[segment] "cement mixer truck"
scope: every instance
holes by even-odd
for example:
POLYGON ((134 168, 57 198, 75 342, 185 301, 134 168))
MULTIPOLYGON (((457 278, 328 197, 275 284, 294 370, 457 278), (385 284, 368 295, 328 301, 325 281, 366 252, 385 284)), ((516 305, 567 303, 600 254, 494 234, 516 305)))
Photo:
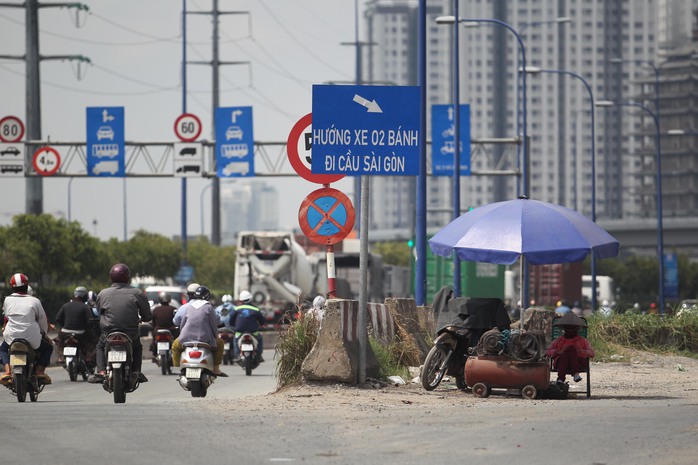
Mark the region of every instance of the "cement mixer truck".
POLYGON ((288 311, 293 311, 300 300, 312 300, 317 293, 316 288, 317 273, 305 251, 295 240, 291 232, 276 231, 272 232, 252 231, 244 231, 239 233, 237 242, 234 287, 235 299, 242 290, 248 290, 252 295, 253 304, 262 310, 270 324, 274 324, 288 311))

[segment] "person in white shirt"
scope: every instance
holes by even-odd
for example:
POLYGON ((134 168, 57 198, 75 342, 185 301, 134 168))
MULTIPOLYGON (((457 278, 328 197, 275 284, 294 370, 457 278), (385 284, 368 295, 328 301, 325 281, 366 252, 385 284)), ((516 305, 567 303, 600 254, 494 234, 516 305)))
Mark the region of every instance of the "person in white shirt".
POLYGON ((9 347, 15 339, 25 339, 37 353, 36 369, 35 374, 45 384, 51 384, 51 379, 45 372, 45 368, 49 365, 53 347, 46 334, 49 328, 46 314, 40 301, 28 293, 28 277, 21 273, 16 273, 10 278, 10 283, 13 293, 5 298, 3 305, 3 312, 6 323, 3 332, 4 341, 0 346, 0 357, 5 368, 4 373, 0 378, 0 384, 4 385, 11 381, 12 377, 10 366, 9 347))

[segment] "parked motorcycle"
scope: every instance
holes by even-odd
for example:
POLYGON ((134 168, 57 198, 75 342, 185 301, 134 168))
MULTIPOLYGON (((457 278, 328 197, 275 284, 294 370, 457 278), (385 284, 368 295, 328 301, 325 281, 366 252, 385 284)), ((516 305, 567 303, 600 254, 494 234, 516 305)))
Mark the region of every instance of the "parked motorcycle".
POLYGON ((250 333, 242 333, 238 340, 238 344, 240 356, 239 362, 240 366, 244 369, 247 376, 251 375, 253 369, 257 368, 260 363, 260 358, 257 352, 258 340, 250 333))
POLYGON ((234 357, 234 336, 235 334, 233 330, 224 327, 219 329, 219 337, 223 340, 224 344, 224 348, 223 363, 225 365, 232 364, 234 357))
POLYGON ((171 348, 174 337, 171 331, 167 329, 157 329, 155 336, 155 340, 157 351, 157 363, 161 369, 162 375, 168 375, 172 374, 172 357, 171 348))
POLYGON ((71 334, 62 342, 63 348, 64 367, 68 373, 71 381, 76 381, 79 374, 85 382, 93 370, 86 364, 84 349, 77 338, 75 331, 63 330, 62 331, 71 334))
POLYGON ((31 402, 36 402, 38 398, 38 394, 43 390, 44 384, 35 375, 36 353, 27 340, 19 338, 13 340, 9 349, 11 372, 13 376, 12 382, 5 386, 17 397, 18 402, 25 402, 28 392, 31 402))
POLYGON ((212 371, 214 364, 214 358, 212 349, 208 344, 199 342, 189 342, 184 344, 184 350, 181 357, 179 384, 185 390, 191 392, 192 397, 206 397, 208 387, 213 383, 216 378, 212 371))
POLYGON ((105 350, 107 363, 105 379, 103 383, 104 389, 108 392, 113 393, 114 403, 125 403, 126 399, 126 394, 132 392, 138 388, 139 384, 138 377, 138 373, 133 373, 131 369, 132 365, 133 344, 129 336, 122 332, 114 331, 106 336, 105 350))
POLYGON ((466 388, 464 369, 469 353, 468 349, 471 339, 471 330, 465 327, 465 315, 459 314, 457 319, 438 330, 434 345, 426 357, 421 374, 422 386, 429 391, 436 389, 442 380, 445 374, 455 377, 457 388, 462 389, 466 388))

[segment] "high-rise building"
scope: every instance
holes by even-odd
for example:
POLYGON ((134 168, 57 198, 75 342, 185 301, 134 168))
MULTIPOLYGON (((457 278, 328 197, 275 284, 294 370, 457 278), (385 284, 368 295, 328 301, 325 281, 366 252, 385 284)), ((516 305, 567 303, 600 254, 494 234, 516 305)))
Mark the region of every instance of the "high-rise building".
POLYGON ((222 226, 222 245, 235 245, 239 231, 266 231, 279 229, 279 197, 276 188, 263 182, 251 182, 222 187, 221 192, 222 226))
MULTIPOLYGON (((655 141, 648 130, 649 121, 639 108, 616 106, 612 108, 593 108, 585 83, 569 74, 548 72, 527 75, 526 124, 523 128, 522 81, 518 70, 523 64, 519 37, 524 46, 526 66, 574 73, 587 82, 595 100, 636 101, 656 112, 654 95, 655 73, 667 52, 690 40, 695 24, 693 12, 697 0, 518 0, 460 0, 461 23, 459 49, 461 103, 470 103, 472 139, 521 137, 525 129, 530 141, 529 166, 529 197, 566 206, 591 217, 592 184, 595 189, 597 219, 656 217, 652 154, 655 141), (592 183, 592 110, 595 116, 595 179, 592 183), (468 23, 466 19, 497 19, 511 26, 514 32, 494 23, 468 23)), ((365 83, 389 81, 399 85, 417 84, 417 19, 419 3, 415 0, 374 0, 367 2, 365 35, 372 46, 366 51, 365 83)), ((452 14, 453 0, 429 0, 427 30, 427 105, 451 103, 452 26, 435 24, 435 16, 452 14)), ((371 178, 371 235, 390 230, 412 230, 414 214, 413 191, 406 178, 371 178)), ((461 179, 461 204, 464 208, 515 198, 521 191, 521 181, 512 176, 469 176, 461 179)), ((429 177, 427 185, 427 221, 430 231, 444 225, 451 219, 452 192, 450 179, 429 177)), ((511 148, 493 146, 472 158, 472 170, 519 168, 524 156, 512 154, 511 148)))

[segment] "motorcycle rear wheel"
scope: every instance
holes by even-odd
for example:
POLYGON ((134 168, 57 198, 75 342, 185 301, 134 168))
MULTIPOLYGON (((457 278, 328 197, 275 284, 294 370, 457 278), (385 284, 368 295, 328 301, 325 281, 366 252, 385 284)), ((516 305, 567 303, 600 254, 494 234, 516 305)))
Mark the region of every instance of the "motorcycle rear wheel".
POLYGON ((37 392, 32 389, 29 393, 30 401, 32 402, 36 402, 38 399, 38 392, 37 392))
POLYGON ((246 356, 244 359, 244 367, 246 376, 251 376, 253 367, 253 357, 251 356, 246 356))
POLYGON ((168 375, 170 371, 169 358, 167 354, 160 354, 158 357, 158 362, 160 366, 162 375, 168 375))
POLYGON ((123 368, 119 368, 121 369, 114 370, 112 374, 113 380, 113 395, 114 403, 125 403, 126 398, 125 387, 124 373, 123 368))
POLYGON ((68 370, 70 381, 73 382, 77 380, 77 374, 78 376, 77 369, 77 365, 75 361, 72 361, 68 363, 68 370))
POLYGON ((190 381, 190 389, 192 397, 204 397, 206 394, 206 390, 203 386, 200 380, 192 381, 194 380, 190 381))
POLYGON ((26 398, 27 390, 25 374, 21 373, 16 373, 13 380, 15 388, 15 392, 17 397, 18 402, 25 402, 26 398))

